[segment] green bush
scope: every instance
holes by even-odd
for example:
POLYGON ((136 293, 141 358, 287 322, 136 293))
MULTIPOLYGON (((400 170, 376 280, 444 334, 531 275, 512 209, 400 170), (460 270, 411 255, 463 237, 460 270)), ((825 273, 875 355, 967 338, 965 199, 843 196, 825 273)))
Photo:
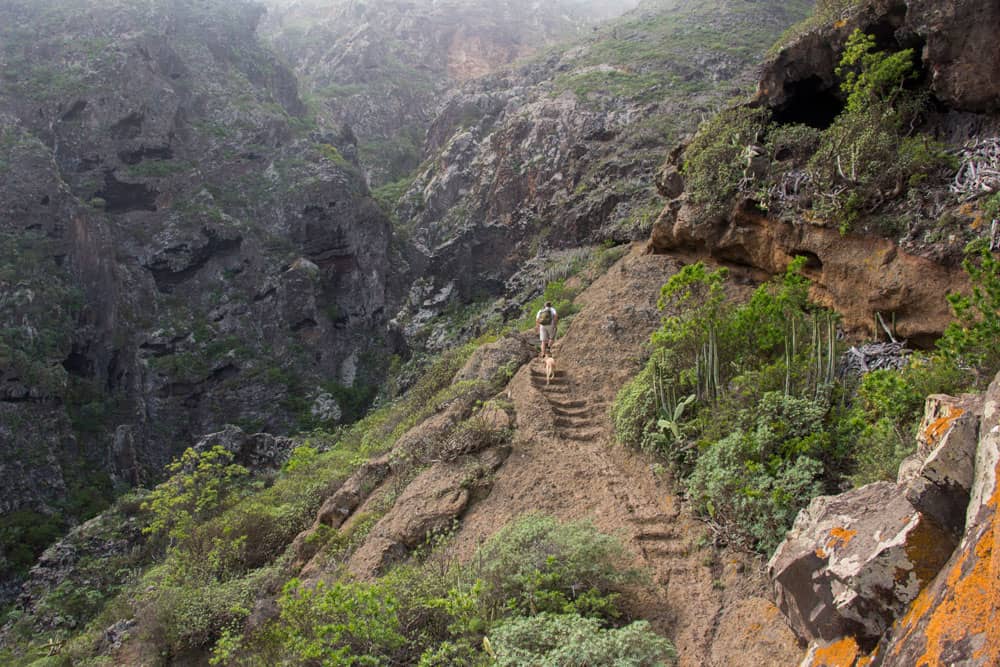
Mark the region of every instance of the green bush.
POLYGON ((623 567, 624 550, 618 539, 601 533, 589 522, 558 523, 554 518, 531 514, 502 529, 483 545, 476 557, 481 564, 479 574, 485 585, 484 594, 487 605, 494 610, 507 610, 525 614, 536 614, 544 611, 613 618, 618 615, 616 603, 623 586, 637 580, 639 572, 623 567))
POLYGON ((241 466, 232 463, 233 455, 218 445, 207 452, 199 453, 190 448, 166 468, 170 477, 152 491, 142 505, 142 509, 152 514, 149 523, 144 529, 145 533, 157 536, 166 536, 173 544, 189 536, 194 527, 218 511, 231 496, 239 479, 247 475, 248 471, 241 466))
POLYGON ((630 381, 618 392, 612 407, 612 419, 617 440, 621 443, 647 451, 653 448, 652 434, 657 415, 657 405, 654 387, 654 377, 658 371, 656 362, 650 359, 637 376, 630 381))
POLYGON ((699 510, 728 527, 749 537, 751 542, 764 553, 770 553, 783 538, 798 512, 814 497, 822 493, 824 468, 819 460, 830 445, 830 439, 824 428, 825 407, 809 400, 769 392, 759 406, 741 415, 739 429, 718 441, 707 445, 699 457, 687 484, 688 495, 699 510))
POLYGON ((938 343, 938 349, 948 359, 971 370, 975 377, 975 385, 982 386, 991 381, 1000 369, 1000 347, 997 343, 1000 338, 1000 263, 985 244, 969 247, 963 266, 969 276, 972 291, 971 295, 949 294, 948 299, 956 319, 949 325, 938 343))
POLYGON ((64 532, 65 526, 63 517, 44 514, 30 510, 19 510, 0 517, 0 575, 7 576, 25 574, 45 548, 57 539, 64 532))
POLYGON ((490 634, 490 645, 499 667, 592 667, 597 665, 611 667, 657 667, 675 664, 677 655, 672 643, 653 632, 647 621, 638 621, 621 628, 605 629, 597 620, 574 614, 559 614, 543 613, 532 617, 516 617, 500 623, 490 634))
POLYGON ((944 357, 937 355, 914 355, 902 371, 878 370, 865 375, 858 389, 853 409, 842 417, 843 422, 854 421, 858 439, 854 451, 856 465, 852 480, 856 487, 879 480, 893 480, 903 459, 916 451, 916 437, 926 397, 938 393, 954 394, 964 391, 968 376, 944 357))
POLYGON ((720 113, 702 125, 684 154, 683 170, 686 188, 693 202, 703 205, 710 216, 723 213, 748 177, 747 147, 763 143, 771 114, 765 110, 737 107, 720 113))
POLYGON ((391 664, 395 652, 405 645, 406 639, 400 632, 397 600, 393 592, 382 583, 336 582, 329 585, 319 582, 314 585, 306 585, 295 578, 286 584, 278 601, 281 622, 273 626, 273 641, 282 647, 285 658, 295 664, 315 664, 335 666, 376 665, 391 664))

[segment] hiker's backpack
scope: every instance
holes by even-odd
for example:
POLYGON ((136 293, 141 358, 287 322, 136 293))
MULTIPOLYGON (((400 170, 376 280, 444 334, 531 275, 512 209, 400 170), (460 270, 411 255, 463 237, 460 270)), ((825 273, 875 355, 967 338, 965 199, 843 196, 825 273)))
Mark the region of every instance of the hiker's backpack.
POLYGON ((553 312, 551 308, 544 308, 541 312, 538 319, 539 323, 544 326, 548 326, 552 324, 553 320, 553 312))

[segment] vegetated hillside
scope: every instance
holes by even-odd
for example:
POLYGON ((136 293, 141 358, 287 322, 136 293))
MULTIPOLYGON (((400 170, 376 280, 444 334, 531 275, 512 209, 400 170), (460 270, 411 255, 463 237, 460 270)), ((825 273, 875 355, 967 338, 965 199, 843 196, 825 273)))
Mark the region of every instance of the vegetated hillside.
POLYGON ((381 336, 388 302, 389 223, 371 199, 352 155, 353 141, 321 130, 298 97, 295 77, 254 37, 261 7, 243 2, 33 1, 0 3, 0 433, 0 526, 0 572, 3 578, 31 563, 34 548, 52 538, 66 520, 91 514, 111 493, 112 481, 133 485, 161 474, 163 465, 200 435, 230 423, 277 433, 356 417, 365 408, 385 367, 390 343, 381 336))
POLYGON ((464 305, 496 292, 516 269, 540 250, 603 240, 623 241, 645 235, 662 206, 654 187, 654 175, 666 152, 707 113, 752 82, 753 68, 777 36, 808 13, 811 3, 659 1, 648 2, 589 36, 546 51, 513 68, 475 80, 449 93, 429 130, 424 164, 399 200, 394 213, 415 247, 409 261, 420 281, 409 296, 409 308, 396 318, 406 327, 423 318, 424 302, 441 293, 464 305))
POLYGON ((904 337, 929 347, 952 317, 940 294, 968 288, 959 265, 968 243, 995 247, 998 203, 997 138, 1000 116, 995 83, 988 82, 998 59, 983 24, 974 18, 979 10, 993 16, 993 5, 947 3, 940 11, 922 2, 822 2, 817 17, 788 37, 792 40, 767 60, 755 99, 711 118, 685 149, 676 153, 665 170, 666 193, 673 198, 653 232, 654 245, 663 251, 694 250, 771 274, 782 271, 795 254, 808 256, 807 273, 816 283, 814 296, 842 313, 849 331, 874 334, 877 311, 904 337))
POLYGON ((343 0, 311 0, 293 3, 271 0, 260 31, 298 74, 304 97, 313 105, 318 115, 335 126, 348 126, 358 138, 360 158, 373 186, 380 186, 409 175, 420 163, 424 137, 443 94, 456 84, 485 75, 547 45, 582 32, 596 22, 615 16, 634 6, 636 0, 615 3, 568 0, 541 3, 524 0, 500 3, 469 0, 442 2, 394 0, 366 3, 343 0))

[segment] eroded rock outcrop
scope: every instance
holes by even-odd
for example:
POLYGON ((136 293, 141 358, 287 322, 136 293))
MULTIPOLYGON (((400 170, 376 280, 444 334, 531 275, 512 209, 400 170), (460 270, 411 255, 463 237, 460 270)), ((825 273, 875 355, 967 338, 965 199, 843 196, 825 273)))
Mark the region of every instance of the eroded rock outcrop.
POLYGON ((875 313, 894 313, 897 335, 925 345, 941 332, 952 317, 945 296, 949 293, 967 290, 967 279, 960 267, 943 265, 926 258, 906 253, 890 240, 873 236, 843 235, 836 229, 807 222, 793 223, 770 218, 748 203, 735 210, 728 218, 705 222, 695 207, 685 206, 676 214, 664 214, 655 224, 649 239, 652 251, 706 254, 719 261, 755 269, 763 275, 781 273, 796 255, 808 258, 802 273, 812 281, 811 298, 841 314, 843 327, 849 332, 860 335, 873 332, 875 313))
POLYGON ((768 564, 780 607, 799 636, 809 640, 831 641, 849 635, 869 644, 875 643, 948 559, 954 545, 943 528, 913 507, 893 483, 879 482, 838 496, 817 498, 798 515, 794 527, 768 564))
POLYGON ((1000 570, 997 555, 1000 544, 997 479, 1000 472, 1000 375, 983 397, 929 397, 919 439, 919 468, 911 461, 901 468, 899 484, 880 482, 834 497, 819 498, 800 515, 792 532, 769 563, 781 606, 798 635, 812 643, 802 667, 908 666, 925 664, 986 665, 997 664, 998 614, 1000 607, 1000 570), (881 550, 866 548, 865 541, 878 540, 881 550), (853 576, 849 582, 837 572, 853 576))

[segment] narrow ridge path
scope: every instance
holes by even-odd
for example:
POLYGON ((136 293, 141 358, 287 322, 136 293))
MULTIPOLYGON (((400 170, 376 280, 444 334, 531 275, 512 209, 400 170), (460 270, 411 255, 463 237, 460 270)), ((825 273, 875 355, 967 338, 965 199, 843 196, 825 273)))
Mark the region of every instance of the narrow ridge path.
POLYGON ((705 526, 690 516, 652 460, 615 442, 610 410, 618 390, 641 369, 644 346, 662 318, 656 306, 660 286, 681 267, 674 259, 644 254, 638 246, 576 299, 583 309, 572 319, 566 335, 555 343, 556 375, 547 383, 543 361, 536 359, 520 369, 507 387, 518 417, 511 455, 496 474, 490 494, 467 510, 450 549, 461 559, 470 558, 478 546, 505 524, 529 512, 541 512, 565 520, 589 519, 601 530, 618 536, 634 556, 634 564, 648 570, 651 582, 635 593, 629 616, 649 619, 656 630, 676 643, 683 667, 760 667, 797 665, 803 653, 769 600, 759 562, 743 554, 715 551, 706 538, 705 526))

